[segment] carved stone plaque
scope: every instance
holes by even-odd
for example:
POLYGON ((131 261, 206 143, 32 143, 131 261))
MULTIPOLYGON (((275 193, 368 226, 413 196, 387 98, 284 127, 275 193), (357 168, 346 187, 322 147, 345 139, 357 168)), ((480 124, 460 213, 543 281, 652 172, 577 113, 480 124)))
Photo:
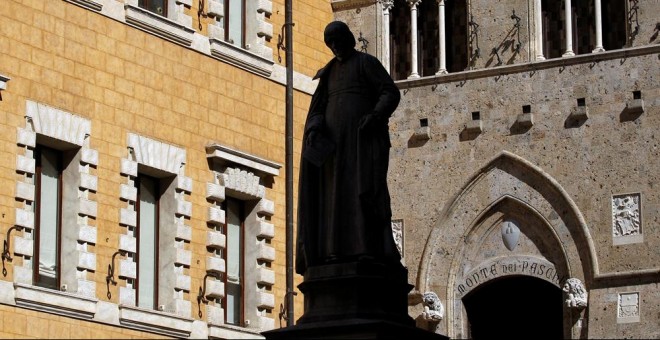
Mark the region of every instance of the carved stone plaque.
POLYGON ((630 292, 628 293, 620 293, 618 297, 617 322, 619 323, 640 322, 640 315, 639 292, 630 292))
POLYGON ((641 242, 642 229, 641 210, 641 201, 639 193, 616 195, 612 197, 612 231, 615 244, 620 244, 641 242))
POLYGON ((639 194, 630 194, 628 195, 624 195, 614 196, 612 200, 613 222, 613 230, 614 236, 623 236, 632 235, 640 233, 641 221, 640 211, 639 194))

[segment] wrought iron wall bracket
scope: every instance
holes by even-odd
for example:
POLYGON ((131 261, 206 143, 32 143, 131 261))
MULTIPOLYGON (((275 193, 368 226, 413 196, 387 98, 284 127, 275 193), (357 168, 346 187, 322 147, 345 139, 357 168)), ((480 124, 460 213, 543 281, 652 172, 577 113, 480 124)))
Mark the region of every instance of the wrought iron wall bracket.
POLYGON ((296 296, 298 292, 292 291, 290 291, 286 293, 284 298, 284 302, 280 304, 280 311, 278 315, 280 323, 280 327, 282 327, 282 320, 288 321, 289 320, 289 316, 287 313, 287 307, 288 295, 291 295, 296 296))
POLYGON ((23 227, 17 226, 13 226, 8 229, 6 239, 4 240, 2 258, 2 264, 3 268, 2 270, 3 276, 7 277, 7 270, 5 266, 5 260, 10 263, 14 260, 11 256, 10 251, 10 235, 13 230, 16 230, 21 231, 23 227))
POLYGON ((219 278, 216 274, 208 273, 203 277, 203 282, 199 289, 197 300, 199 310, 198 314, 201 319, 202 315, 201 306, 202 303, 206 304, 210 301, 205 297, 206 293, 206 285, 207 279, 208 277, 212 277, 216 279, 220 279, 219 278))
POLYGON ((360 51, 366 53, 367 51, 368 46, 369 42, 366 38, 364 38, 361 31, 359 32, 359 36, 357 40, 362 43, 362 46, 360 47, 360 51))
POLYGON ((469 43, 471 47, 471 58, 474 62, 474 59, 480 58, 479 37, 479 25, 474 20, 472 14, 468 23, 469 27, 471 28, 469 36, 469 43))
POLYGON ((515 14, 515 10, 513 10, 513 12, 511 16, 511 19, 515 20, 514 26, 514 30, 516 30, 517 34, 517 43, 515 46, 515 52, 517 53, 519 52, 521 47, 520 30, 520 24, 521 18, 515 14))
POLYGON ((295 23, 286 23, 282 25, 281 30, 281 34, 278 34, 278 41, 277 45, 278 57, 278 62, 280 62, 281 64, 282 59, 280 53, 280 51, 285 51, 287 50, 287 46, 285 46, 284 38, 285 36, 285 27, 290 24, 293 28, 295 25, 295 23))
POLYGON ((108 275, 106 276, 107 294, 107 298, 111 300, 110 284, 111 284, 116 287, 117 283, 114 279, 115 263, 115 257, 118 255, 126 256, 126 251, 119 250, 113 254, 111 259, 111 263, 108 266, 108 275))
POLYGON ((205 11, 204 13, 205 1, 203 0, 199 0, 198 5, 198 11, 197 16, 198 14, 198 19, 199 25, 198 23, 199 30, 202 30, 203 28, 202 22, 202 18, 208 18, 209 16, 205 11))

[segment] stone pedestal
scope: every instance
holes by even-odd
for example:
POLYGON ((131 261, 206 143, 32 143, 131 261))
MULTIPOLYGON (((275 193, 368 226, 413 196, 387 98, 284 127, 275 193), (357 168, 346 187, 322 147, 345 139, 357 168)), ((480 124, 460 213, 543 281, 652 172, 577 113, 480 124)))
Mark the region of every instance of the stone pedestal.
POLYGON ((305 311, 295 326, 264 332, 263 335, 268 339, 290 339, 294 338, 317 339, 357 338, 370 339, 399 339, 403 338, 426 339, 446 339, 446 337, 417 328, 413 319, 407 313, 407 294, 414 287, 407 283, 407 270, 397 262, 389 264, 369 261, 359 261, 344 263, 330 264, 308 268, 304 281, 298 286, 304 295, 305 311))

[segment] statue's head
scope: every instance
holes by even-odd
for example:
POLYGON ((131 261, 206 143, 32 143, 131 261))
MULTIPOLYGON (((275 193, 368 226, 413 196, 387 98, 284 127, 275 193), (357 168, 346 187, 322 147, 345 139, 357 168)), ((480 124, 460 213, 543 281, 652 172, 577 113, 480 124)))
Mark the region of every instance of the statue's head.
POLYGON ((355 38, 346 23, 339 21, 334 21, 326 26, 324 33, 324 42, 332 51, 335 56, 340 60, 353 52, 356 44, 355 38))

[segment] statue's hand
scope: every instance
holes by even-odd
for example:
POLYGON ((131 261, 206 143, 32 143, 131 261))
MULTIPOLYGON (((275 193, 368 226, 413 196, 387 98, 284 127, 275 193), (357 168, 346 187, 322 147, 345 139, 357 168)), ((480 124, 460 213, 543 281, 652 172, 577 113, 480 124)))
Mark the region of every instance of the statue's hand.
POLYGON ((308 134, 305 142, 307 146, 310 146, 314 144, 314 141, 316 137, 317 133, 315 130, 313 130, 308 133, 308 134))
POLYGON ((363 116, 360 120, 359 125, 359 129, 364 130, 372 129, 376 124, 378 117, 374 114, 370 114, 363 116))

